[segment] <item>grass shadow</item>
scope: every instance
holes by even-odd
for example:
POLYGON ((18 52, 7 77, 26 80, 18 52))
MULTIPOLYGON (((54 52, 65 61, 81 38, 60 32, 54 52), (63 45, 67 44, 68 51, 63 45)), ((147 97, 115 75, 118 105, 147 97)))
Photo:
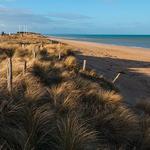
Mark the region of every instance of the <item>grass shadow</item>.
POLYGON ((97 70, 98 74, 102 75, 108 79, 110 81, 112 81, 115 77, 119 71, 123 71, 127 74, 123 75, 122 74, 115 84, 116 86, 120 91, 124 98, 126 102, 128 102, 132 104, 139 100, 148 99, 150 96, 150 91, 149 93, 150 85, 150 75, 136 71, 137 70, 141 68, 143 68, 147 70, 150 69, 150 62, 139 61, 123 59, 120 59, 108 57, 100 57, 88 56, 84 56, 80 53, 76 55, 78 59, 81 64, 83 63, 83 60, 87 60, 87 66, 91 69, 97 70))

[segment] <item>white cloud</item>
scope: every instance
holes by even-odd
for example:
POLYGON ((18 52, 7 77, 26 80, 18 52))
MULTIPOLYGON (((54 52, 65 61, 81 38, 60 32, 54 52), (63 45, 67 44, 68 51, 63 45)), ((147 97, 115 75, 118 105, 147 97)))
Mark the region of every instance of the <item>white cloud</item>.
POLYGON ((56 28, 58 32, 66 30, 71 30, 70 27, 73 28, 78 29, 82 23, 86 23, 90 18, 90 17, 78 14, 71 14, 67 13, 61 14, 57 13, 41 14, 37 14, 33 12, 30 10, 25 10, 8 8, 3 6, 0 6, 0 24, 1 28, 0 29, 3 30, 8 31, 6 32, 17 31, 20 24, 21 25, 28 25, 28 29, 32 31, 43 32, 47 32, 52 31, 50 32, 55 32, 56 28))

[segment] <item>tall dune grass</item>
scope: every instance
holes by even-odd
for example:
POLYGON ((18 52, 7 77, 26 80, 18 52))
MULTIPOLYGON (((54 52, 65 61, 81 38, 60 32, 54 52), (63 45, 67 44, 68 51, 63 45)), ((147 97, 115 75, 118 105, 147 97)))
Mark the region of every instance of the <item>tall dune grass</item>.
POLYGON ((135 107, 126 105, 123 98, 115 86, 104 78, 100 76, 94 71, 88 68, 85 72, 81 71, 82 66, 79 64, 72 48, 67 45, 63 44, 61 48, 62 60, 58 59, 57 41, 52 41, 40 35, 29 34, 24 36, 18 35, 7 36, 1 37, 0 50, 0 58, 1 62, 0 75, 0 149, 5 150, 87 150, 150 150, 150 121, 149 102, 139 102, 135 107), (9 45, 10 48, 14 47, 16 52, 12 62, 14 67, 12 72, 14 77, 13 84, 12 93, 9 92, 7 88, 6 72, 7 70, 4 49, 9 45), (26 59, 28 62, 28 67, 25 75, 22 74, 20 58, 22 60, 26 59), (37 52, 38 58, 34 59, 32 53, 34 46, 38 46, 42 44, 43 46, 37 52), (28 43, 24 50, 19 43, 28 43))

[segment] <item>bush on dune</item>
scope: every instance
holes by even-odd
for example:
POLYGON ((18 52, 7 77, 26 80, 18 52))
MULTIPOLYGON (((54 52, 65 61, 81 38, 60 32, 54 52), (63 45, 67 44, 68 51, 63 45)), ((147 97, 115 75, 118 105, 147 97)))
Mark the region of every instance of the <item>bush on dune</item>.
POLYGON ((38 149, 50 147, 50 142, 49 140, 51 135, 50 134, 51 130, 53 130, 53 123, 54 117, 53 113, 49 108, 47 105, 40 106, 39 108, 29 107, 25 105, 20 105, 14 104, 16 105, 9 104, 5 104, 5 105, 2 111, 3 113, 3 118, 0 123, 0 127, 1 141, 3 141, 3 147, 4 149, 8 149, 21 150, 19 149, 25 150, 34 149, 38 149))
POLYGON ((0 107, 1 105, 1 109, 0 126, 0 144, 2 141, 2 149, 6 149, 10 150, 13 149, 17 150, 22 149, 22 147, 24 144, 24 138, 25 132, 23 128, 22 129, 25 115, 24 117, 24 105, 21 103, 16 103, 13 101, 2 101, 0 107))
POLYGON ((19 102, 34 103, 40 103, 40 101, 44 101, 41 103, 47 103, 45 102, 49 101, 50 97, 49 93, 46 87, 43 86, 43 84, 41 84, 39 79, 33 76, 33 75, 29 73, 24 76, 18 75, 20 76, 15 77, 14 81, 13 82, 13 89, 11 95, 8 91, 6 87, 8 87, 7 86, 6 82, 2 83, 2 88, 0 88, 0 97, 1 101, 5 100, 9 101, 14 100, 15 102, 19 102))
POLYGON ((66 66, 72 68, 72 67, 76 67, 77 65, 77 61, 75 57, 73 56, 68 56, 65 60, 65 62, 64 62, 66 66))
POLYGON ((10 58, 13 57, 14 53, 15 55, 15 47, 5 47, 1 49, 3 50, 3 51, 6 56, 10 58))
POLYGON ((67 116, 66 118, 60 119, 57 121, 56 136, 56 142, 54 147, 56 147, 53 149, 60 150, 77 150, 86 149, 91 150, 95 147, 93 146, 96 141, 96 132, 91 130, 87 128, 86 123, 79 121, 79 119, 75 116, 67 116))
POLYGON ((68 56, 74 56, 75 55, 74 52, 71 47, 69 47, 63 46, 63 47, 61 51, 62 56, 65 56, 63 57, 68 56))
POLYGON ((39 105, 39 107, 46 103, 50 101, 51 97, 46 87, 44 86, 43 85, 38 78, 34 76, 30 73, 27 73, 26 75, 22 77, 18 76, 14 82, 15 88, 13 89, 12 98, 16 100, 17 101, 23 101, 28 104, 38 107, 39 105))
POLYGON ((134 113, 125 107, 120 106, 122 105, 121 96, 116 93, 112 92, 103 91, 99 91, 91 89, 88 93, 88 91, 84 91, 84 89, 77 90, 79 86, 74 83, 73 81, 71 85, 69 81, 69 83, 64 83, 58 87, 54 88, 50 93, 53 93, 52 99, 55 101, 53 102, 58 109, 61 113, 59 114, 63 117, 62 112, 66 114, 70 113, 70 112, 74 111, 82 118, 88 120, 89 125, 95 128, 98 132, 100 143, 103 145, 109 145, 109 147, 113 147, 119 148, 119 147, 127 145, 126 147, 133 145, 134 145, 138 138, 136 137, 140 136, 139 128, 138 123, 138 119, 134 113))
POLYGON ((58 108, 63 110, 66 108, 67 110, 71 110, 76 109, 74 110, 80 113, 78 114, 82 114, 85 116, 90 117, 92 114, 92 116, 103 109, 106 105, 111 105, 116 107, 122 102, 122 98, 120 95, 113 91, 108 91, 102 90, 101 86, 99 84, 93 83, 87 80, 83 80, 83 79, 77 76, 74 76, 74 77, 67 80, 58 85, 51 88, 50 93, 52 95, 53 103, 57 106, 58 104, 58 108))
POLYGON ((98 114, 100 112, 108 108, 109 110, 109 106, 111 108, 115 108, 119 105, 121 101, 121 96, 116 93, 112 92, 108 92, 101 90, 96 90, 92 89, 88 91, 83 91, 82 97, 81 97, 78 105, 79 105, 83 106, 81 108, 82 111, 80 111, 85 113, 83 114, 87 117, 93 117, 93 116, 98 114))
POLYGON ((118 149, 122 147, 122 146, 126 149, 128 149, 129 146, 131 149, 134 148, 137 143, 138 139, 140 136, 138 121, 138 120, 135 114, 131 112, 128 109, 121 106, 117 108, 113 108, 113 109, 109 107, 105 108, 104 110, 99 112, 99 114, 97 114, 97 117, 95 123, 95 127, 98 132, 99 136, 99 140, 103 142, 104 144, 109 145, 110 148, 114 149, 118 149))
POLYGON ((93 70, 87 69, 89 70, 84 71, 80 70, 79 73, 80 77, 82 77, 84 79, 89 80, 93 82, 99 83, 102 88, 106 90, 111 91, 113 90, 117 92, 120 91, 114 86, 115 85, 111 83, 111 82, 104 78, 100 76, 93 70))
POLYGON ((2 60, 6 59, 6 54, 5 56, 4 51, 2 47, 0 47, 0 61, 4 61, 2 60))
POLYGON ((21 58, 25 58, 25 57, 29 58, 31 55, 31 54, 28 49, 24 49, 20 48, 21 49, 17 49, 15 55, 16 57, 21 58))
POLYGON ((54 67, 53 66, 51 63, 46 63, 48 64, 45 63, 35 62, 33 65, 31 72, 37 77, 39 77, 39 78, 43 84, 48 85, 46 86, 51 86, 56 84, 60 82, 61 81, 61 77, 59 71, 60 70, 54 67))
POLYGON ((45 149, 45 150, 51 147, 51 140, 52 136, 51 133, 53 130, 55 126, 54 127, 55 120, 55 116, 52 110, 51 111, 48 105, 43 105, 35 109, 34 107, 29 108, 26 115, 26 122, 25 127, 27 136, 26 137, 24 147, 23 149, 25 150, 34 149, 45 149))
POLYGON ((48 52, 46 48, 44 48, 38 52, 38 57, 41 59, 47 59, 48 57, 48 52))
MULTIPOLYGON (((81 118, 91 120, 88 122, 94 122, 91 124, 95 124, 96 121, 98 121, 99 114, 104 113, 105 113, 111 109, 112 111, 116 109, 119 105, 121 103, 121 99, 120 95, 116 94, 113 92, 107 92, 103 91, 99 92, 96 90, 95 89, 95 93, 93 89, 92 88, 89 92, 84 90, 83 86, 80 90, 78 90, 80 86, 75 82, 64 82, 66 83, 62 83, 60 86, 56 87, 49 92, 53 95, 52 96, 53 102, 55 107, 56 107, 58 112, 62 112, 59 114, 62 115, 63 113, 67 114, 73 111, 75 111, 81 118), (117 104, 118 102, 118 106, 117 104)), ((110 110, 109 114, 110 116, 112 112, 110 110)), ((118 116, 119 114, 121 112, 118 112, 118 116)), ((119 128, 119 121, 118 124, 116 126, 118 125, 119 128)), ((95 87, 90 86, 93 88, 95 87)))
POLYGON ((64 100, 68 95, 71 90, 69 89, 70 85, 66 83, 64 83, 62 84, 51 88, 50 91, 49 91, 53 99, 52 103, 55 105, 60 104, 61 107, 63 105, 61 104, 65 101, 64 100))

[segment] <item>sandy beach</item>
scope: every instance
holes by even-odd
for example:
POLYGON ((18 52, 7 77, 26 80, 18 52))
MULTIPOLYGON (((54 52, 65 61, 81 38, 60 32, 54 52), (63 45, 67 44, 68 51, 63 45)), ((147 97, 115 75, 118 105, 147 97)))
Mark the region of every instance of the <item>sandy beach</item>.
POLYGON ((111 81, 112 81, 119 71, 123 71, 127 74, 122 74, 115 84, 119 89, 124 98, 125 101, 131 104, 135 104, 135 102, 142 100, 149 100, 150 94, 150 49, 138 48, 129 47, 123 46, 118 46, 88 42, 69 40, 51 37, 51 39, 56 39, 63 42, 75 47, 77 49, 77 53, 79 61, 82 62, 85 58, 87 61, 87 66, 95 70, 101 75, 102 75, 111 81))

